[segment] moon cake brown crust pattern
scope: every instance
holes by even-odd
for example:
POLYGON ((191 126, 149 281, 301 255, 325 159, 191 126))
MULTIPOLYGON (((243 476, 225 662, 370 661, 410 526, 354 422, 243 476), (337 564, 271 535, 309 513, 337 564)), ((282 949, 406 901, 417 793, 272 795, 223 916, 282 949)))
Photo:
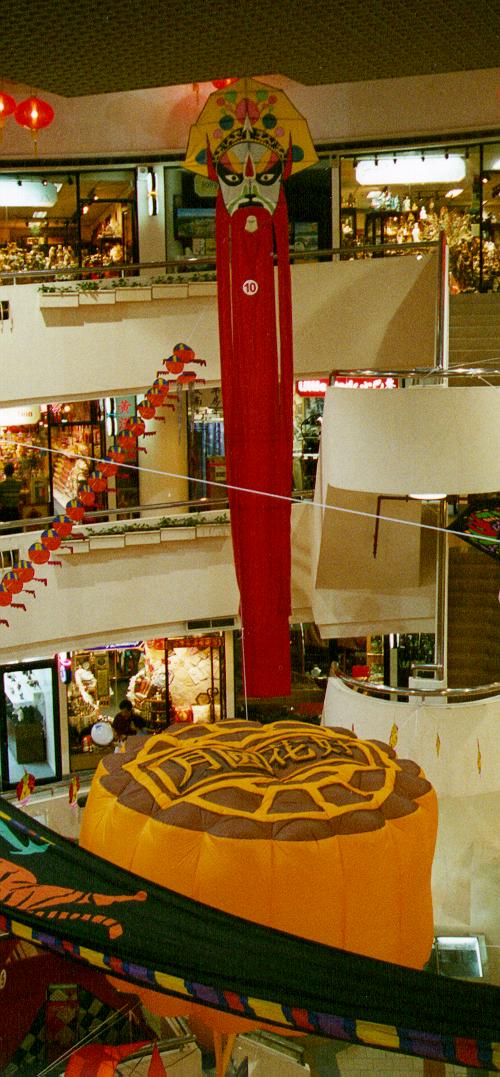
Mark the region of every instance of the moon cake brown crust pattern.
POLYGON ((183 725, 148 739, 134 737, 127 752, 106 757, 99 779, 102 787, 120 803, 161 823, 190 830, 202 830, 221 837, 295 841, 330 838, 335 835, 360 833, 383 828, 387 822, 416 812, 419 799, 432 789, 415 762, 397 759, 392 747, 377 741, 361 741, 349 730, 317 727, 295 721, 281 722, 265 726, 252 722, 232 720, 212 724, 183 725))

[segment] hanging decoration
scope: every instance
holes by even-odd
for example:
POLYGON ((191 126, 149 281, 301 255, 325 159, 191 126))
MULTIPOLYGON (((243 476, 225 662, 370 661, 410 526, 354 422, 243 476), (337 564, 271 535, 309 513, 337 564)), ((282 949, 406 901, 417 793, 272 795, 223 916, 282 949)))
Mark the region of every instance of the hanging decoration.
POLYGON ((16 106, 16 102, 12 96, 0 90, 0 143, 3 136, 3 131, 6 118, 7 118, 15 112, 16 106))
MULTIPOLYGON (((165 421, 163 416, 157 415, 157 408, 164 407, 175 409, 180 400, 180 396, 168 398, 171 388, 181 391, 182 385, 199 380, 195 371, 187 368, 188 364, 206 365, 205 360, 196 359, 194 350, 184 343, 175 344, 172 356, 163 361, 166 370, 175 376, 168 378, 160 371, 137 408, 138 417, 128 416, 129 405, 125 408, 120 406, 121 424, 114 441, 114 446, 104 460, 99 460, 79 489, 78 496, 67 501, 64 513, 54 517, 51 526, 42 531, 39 539, 32 543, 28 551, 28 558, 22 560, 0 578, 0 607, 19 608, 26 612, 26 604, 13 601, 13 596, 25 591, 36 598, 35 590, 27 590, 26 584, 32 580, 47 585, 47 580, 36 576, 33 565, 61 566, 62 562, 51 557, 52 553, 61 547, 62 541, 69 538, 75 525, 83 520, 87 511, 95 505, 98 495, 109 489, 108 480, 129 463, 139 451, 147 452, 146 447, 138 445, 138 438, 153 436, 155 431, 146 431, 145 418, 165 421)), ((0 623, 9 626, 9 622, 4 618, 0 618, 0 623)), ((124 476, 128 473, 122 470, 124 476)))
POLYGON ((35 788, 36 782, 35 776, 32 773, 25 771, 22 777, 16 787, 16 796, 21 806, 26 805, 30 798, 31 794, 35 788))
POLYGON ((54 118, 54 110, 50 104, 33 95, 18 104, 14 113, 14 118, 18 124, 26 128, 31 131, 35 156, 38 156, 38 132, 51 124, 54 118))
POLYGON ((220 90, 228 89, 227 88, 238 80, 235 76, 232 78, 228 78, 222 79, 212 80, 212 85, 215 89, 220 90))
MULTIPOLYGON (((0 801, 0 852, 2 871, 0 902, 0 929, 74 962, 74 978, 79 977, 81 963, 106 971, 141 990, 148 986, 167 1002, 170 995, 178 1014, 197 1001, 206 1014, 245 1016, 262 1025, 360 1044, 488 1071, 500 1067, 498 1056, 500 988, 486 982, 474 983, 404 967, 321 944, 241 918, 230 914, 144 879, 144 890, 138 892, 136 875, 86 851, 22 812, 11 801, 0 801)), ((396 863, 394 849, 379 862, 379 877, 392 901, 391 883, 386 874, 396 863)), ((424 811, 425 794, 416 798, 417 812, 401 818, 400 841, 412 818, 424 811)), ((323 877, 321 890, 314 895, 314 905, 320 908, 324 893, 332 900, 331 880, 323 877)), ((363 886, 364 864, 354 885, 363 886)), ((359 912, 369 918, 371 910, 360 903, 359 912)), ((245 867, 243 877, 258 887, 245 867)), ((392 831, 400 830, 396 822, 387 822, 392 831)), ((378 843, 380 828, 372 834, 378 843)))
POLYGON ((245 693, 250 696, 289 696, 291 689, 289 618, 291 610, 290 583, 290 513, 293 422, 293 375, 291 285, 288 248, 288 219, 282 181, 318 161, 306 123, 284 93, 247 77, 210 95, 190 134, 184 167, 219 183, 216 207, 216 242, 222 393, 224 404, 226 455, 234 555, 240 595, 245 693), (275 294, 274 250, 279 268, 275 294))

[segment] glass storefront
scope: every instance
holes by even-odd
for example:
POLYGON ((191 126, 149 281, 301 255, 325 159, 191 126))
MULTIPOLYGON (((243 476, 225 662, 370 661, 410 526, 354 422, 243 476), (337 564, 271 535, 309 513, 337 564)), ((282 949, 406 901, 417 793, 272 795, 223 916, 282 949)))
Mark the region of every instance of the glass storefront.
POLYGON ((61 778, 61 761, 58 696, 56 666, 53 661, 41 661, 0 668, 0 762, 1 788, 6 789, 16 787, 26 773, 33 775, 38 786, 61 778))
POLYGON ((137 261, 137 242, 135 173, 133 169, 73 172, 7 173, 0 175, 0 272, 23 272, 29 275, 29 271, 52 270, 71 270, 81 266, 97 268, 99 276, 112 274, 114 265, 137 261))
MULTIPOLYGON (((0 474, 7 462, 13 463, 16 475, 22 483, 21 500, 21 515, 26 521, 64 512, 67 502, 76 497, 95 465, 95 460, 104 457, 115 445, 115 439, 127 418, 136 416, 136 396, 121 397, 98 400, 23 406, 18 408, 0 409, 0 474), (75 453, 74 459, 66 454, 75 453)), ((139 476, 136 453, 130 457, 130 469, 121 469, 106 491, 97 493, 94 510, 135 507, 139 504, 139 476)))
POLYGON ((211 722, 226 717, 226 684, 224 636, 222 632, 214 632, 206 635, 132 642, 75 653, 64 660, 70 670, 67 688, 67 707, 71 770, 81 770, 95 767, 104 751, 114 750, 112 745, 101 748, 93 742, 91 732, 93 725, 99 722, 112 722, 123 699, 128 698, 145 723, 145 732, 155 733, 178 721, 211 722))
POLYGON ((500 287, 500 145, 490 144, 453 147, 424 147, 393 151, 382 149, 377 153, 342 156, 340 163, 341 205, 341 244, 348 258, 372 257, 411 252, 411 245, 436 242, 443 230, 447 237, 450 265, 450 290, 452 294, 496 290, 500 287))

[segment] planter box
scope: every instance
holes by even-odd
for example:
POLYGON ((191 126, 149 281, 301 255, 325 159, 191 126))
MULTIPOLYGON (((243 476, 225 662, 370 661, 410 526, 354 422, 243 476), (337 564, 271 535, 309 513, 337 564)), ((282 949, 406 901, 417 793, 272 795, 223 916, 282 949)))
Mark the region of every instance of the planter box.
POLYGON ((162 529, 160 533, 161 542, 193 540, 196 538, 196 527, 194 526, 184 527, 181 526, 177 527, 171 527, 162 529))
POLYGON ((67 541, 58 549, 57 556, 61 555, 65 555, 69 556, 88 553, 90 549, 89 539, 81 540, 72 540, 70 535, 67 541))
POLYGON ((151 287, 142 286, 132 287, 117 287, 115 290, 116 302, 137 302, 151 300, 152 295, 151 291, 151 287))
POLYGON ((217 294, 217 281, 208 281, 204 282, 200 281, 201 282, 190 282, 188 285, 189 297, 199 296, 212 296, 217 294))
POLYGON ((173 284, 157 284, 152 286, 152 299, 169 299, 173 298, 178 299, 188 298, 188 284, 173 284))
POLYGON ((40 294, 39 299, 39 307, 77 307, 79 304, 79 298, 78 293, 74 292, 75 293, 69 292, 66 294, 58 293, 60 294, 52 293, 40 294))
POLYGON ((107 305, 114 304, 116 299, 115 291, 111 289, 103 290, 83 292, 79 293, 78 297, 79 305, 107 305))
POLYGON ((97 535, 97 534, 90 537, 89 541, 91 550, 98 550, 112 548, 123 548, 125 544, 125 538, 124 534, 109 534, 97 535))
POLYGON ((133 545, 154 544, 159 544, 161 540, 160 535, 160 530, 154 531, 145 531, 130 532, 125 534, 125 546, 133 545))
POLYGON ((205 525, 200 525, 196 527, 197 538, 213 537, 220 536, 226 536, 230 535, 230 524, 207 524, 205 525))

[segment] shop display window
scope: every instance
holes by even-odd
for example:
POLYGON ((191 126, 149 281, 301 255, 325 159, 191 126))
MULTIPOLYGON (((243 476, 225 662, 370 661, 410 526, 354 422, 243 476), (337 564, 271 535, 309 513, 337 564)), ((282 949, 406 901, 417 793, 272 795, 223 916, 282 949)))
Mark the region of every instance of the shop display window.
POLYGON ((395 151, 381 149, 379 153, 341 157, 341 246, 346 248, 346 258, 373 257, 397 253, 411 253, 411 245, 436 242, 443 231, 446 235, 449 249, 450 289, 452 293, 497 290, 500 284, 500 228, 497 224, 500 188, 500 146, 485 144, 481 146, 422 147, 395 151), (459 178, 447 178, 448 166, 459 178))
POLYGON ((59 730, 59 716, 56 669, 54 663, 40 661, 17 666, 3 667, 0 671, 1 783, 3 789, 14 788, 26 773, 32 774, 38 785, 61 778, 61 760, 59 730))
POLYGON ((7 173, 0 176, 0 272, 26 274, 21 280, 31 281, 30 272, 45 270, 69 271, 57 274, 65 280, 75 277, 74 270, 81 266, 102 268, 108 276, 115 265, 135 262, 137 249, 135 177, 133 169, 108 171, 78 172, 7 173))
POLYGON ((20 516, 26 520, 47 517, 51 512, 50 469, 48 446, 48 434, 46 416, 47 408, 43 405, 25 405, 21 407, 0 410, 0 433, 1 437, 0 468, 1 475, 6 462, 14 465, 14 474, 21 481, 20 516))
POLYGON ((206 498, 208 502, 217 502, 221 508, 227 503, 226 490, 209 484, 226 482, 226 470, 223 411, 221 390, 218 386, 211 389, 188 389, 188 420, 189 494, 191 501, 206 498))
POLYGON ((135 712, 145 721, 145 732, 151 734, 162 731, 175 722, 214 722, 226 717, 224 633, 211 633, 206 636, 191 636, 173 639, 156 639, 132 642, 75 653, 65 660, 67 687, 67 705, 70 764, 73 771, 95 768, 103 754, 113 750, 113 744, 100 747, 92 740, 92 727, 99 722, 112 722, 122 700, 129 699, 135 712))
MULTIPOLYGON (((62 404, 52 403, 47 407, 48 440, 51 451, 49 464, 51 473, 51 478, 54 512, 59 513, 63 512, 68 501, 77 497, 94 465, 94 459, 103 457, 103 426, 101 405, 97 400, 62 404), (74 459, 68 454, 75 453, 74 459)), ((95 509, 105 508, 106 493, 96 495, 95 509)))
MULTIPOLYGON (((179 167, 166 167, 165 172, 165 187, 167 232, 166 237, 167 259, 174 262, 179 259, 179 271, 195 268, 197 272, 215 271, 215 207, 218 185, 205 177, 194 175, 179 167), (206 263, 198 261, 195 267, 189 267, 189 258, 203 259, 207 258, 206 263)), ((331 184, 330 165, 327 159, 322 159, 315 165, 289 178, 285 183, 285 187, 289 221, 290 251, 298 254, 331 248, 332 240, 331 217, 331 184)))

